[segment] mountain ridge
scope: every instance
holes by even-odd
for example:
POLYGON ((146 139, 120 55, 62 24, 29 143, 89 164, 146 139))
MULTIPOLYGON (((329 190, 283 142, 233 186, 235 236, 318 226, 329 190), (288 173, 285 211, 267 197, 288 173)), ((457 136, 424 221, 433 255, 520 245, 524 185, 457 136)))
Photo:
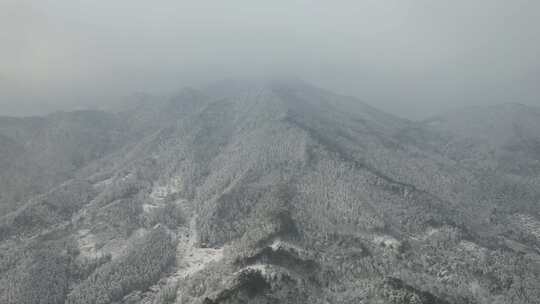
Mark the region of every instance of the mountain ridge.
MULTIPOLYGON (((507 302, 532 303, 539 292, 533 285, 540 281, 540 226, 538 174, 517 175, 506 167, 521 164, 522 159, 502 158, 485 152, 482 142, 478 148, 463 145, 460 137, 429 125, 396 118, 353 99, 297 82, 235 85, 225 82, 208 89, 188 89, 155 107, 145 104, 109 115, 126 140, 83 163, 73 175, 0 218, 0 284, 0 301, 7 303, 264 303, 468 303, 507 302), (444 142, 455 143, 460 155, 442 150, 444 142), (64 273, 46 281, 47 272, 64 273), (492 166, 476 162, 477 154, 492 166), (30 277, 37 283, 21 284, 30 277), (498 174, 485 173, 500 168, 498 174)), ((100 139, 88 141, 88 145, 100 144, 100 139)))

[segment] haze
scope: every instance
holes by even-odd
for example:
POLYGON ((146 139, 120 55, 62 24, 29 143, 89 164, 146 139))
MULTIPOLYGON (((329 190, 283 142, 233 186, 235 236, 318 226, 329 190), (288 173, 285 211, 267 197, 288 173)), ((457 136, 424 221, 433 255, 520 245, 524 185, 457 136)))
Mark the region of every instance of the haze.
POLYGON ((355 96, 379 108, 404 117, 419 119, 458 107, 513 102, 540 106, 540 17, 540 2, 523 0, 430 1, 426 0, 298 1, 241 1, 45 0, 1 0, 0 5, 0 115, 33 115, 63 109, 103 107, 140 91, 166 96, 185 86, 196 86, 225 78, 265 77, 273 75, 291 75, 344 94, 355 96))

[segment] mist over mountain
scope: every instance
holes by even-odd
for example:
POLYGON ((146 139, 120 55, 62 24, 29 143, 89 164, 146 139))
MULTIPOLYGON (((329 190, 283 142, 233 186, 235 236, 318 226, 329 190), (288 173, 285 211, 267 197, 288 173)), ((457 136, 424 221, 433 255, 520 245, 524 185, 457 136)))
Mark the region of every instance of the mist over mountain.
POLYGON ((199 88, 185 89, 169 99, 140 95, 110 111, 75 111, 28 118, 0 117, 0 302, 11 304, 38 303, 387 303, 537 303, 540 294, 540 108, 511 104, 469 108, 439 115, 421 122, 398 118, 351 97, 336 94, 300 81, 291 79, 275 81, 224 81, 199 88))
POLYGON ((226 78, 249 78, 273 75, 292 75, 338 93, 354 96, 378 108, 397 116, 418 120, 466 106, 491 106, 511 101, 540 107, 540 62, 537 57, 540 52, 540 2, 531 0, 457 0, 441 2, 426 0, 379 1, 373 0, 344 0, 337 3, 318 0, 229 1, 197 0, 162 0, 157 4, 146 0, 84 1, 58 0, 1 0, 0 5, 0 83, 0 115, 43 115, 61 110, 102 109, 133 92, 143 91, 160 96, 171 96, 181 86, 199 87, 226 78))

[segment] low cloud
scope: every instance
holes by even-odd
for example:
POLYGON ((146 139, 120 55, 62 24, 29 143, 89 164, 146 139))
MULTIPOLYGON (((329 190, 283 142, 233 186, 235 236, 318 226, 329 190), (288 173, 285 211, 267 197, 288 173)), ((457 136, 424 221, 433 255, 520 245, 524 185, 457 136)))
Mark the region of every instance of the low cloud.
POLYGON ((39 114, 54 110, 81 107, 98 107, 141 90, 165 96, 184 86, 195 86, 225 78, 277 75, 292 75, 329 89, 356 97, 392 113, 411 118, 423 118, 441 111, 468 105, 513 102, 540 105, 540 63, 536 57, 540 52, 540 21, 536 14, 540 9, 540 1, 519 1, 488 0, 437 2, 424 0, 390 1, 283 1, 205 1, 81 0, 7 0, 0 2, 0 115, 39 114))

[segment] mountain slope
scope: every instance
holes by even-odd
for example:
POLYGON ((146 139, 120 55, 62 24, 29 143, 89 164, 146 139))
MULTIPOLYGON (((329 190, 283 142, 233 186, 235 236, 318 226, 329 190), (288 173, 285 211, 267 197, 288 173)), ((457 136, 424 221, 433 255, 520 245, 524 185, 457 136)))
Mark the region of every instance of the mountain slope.
MULTIPOLYGON (((538 206, 532 204, 534 189, 521 196, 504 188, 522 186, 523 182, 485 174, 440 150, 441 138, 460 139, 449 130, 399 119, 355 100, 294 81, 263 83, 220 83, 200 91, 191 89, 159 104, 143 104, 115 114, 135 138, 85 163, 68 181, 34 197, 18 209, 0 218, 0 303, 316 303, 533 303, 538 296, 540 250, 538 206), (59 272, 52 280, 45 280, 52 270, 59 272), (516 203, 509 209, 500 208, 509 202, 516 203)), ((12 155, 19 147, 10 144, 5 155, 12 155)), ((530 181, 538 176, 522 177, 530 181)))
POLYGON ((3 148, 0 152, 0 191, 3 195, 0 199, 0 210, 4 213, 16 207, 31 196, 45 191, 74 176, 77 170, 94 160, 102 157, 108 153, 122 146, 130 140, 130 134, 128 129, 120 123, 115 115, 97 111, 80 111, 69 113, 58 113, 43 117, 14 118, 0 117, 0 140, 3 148))
MULTIPOLYGON (((432 129, 451 134, 456 139, 447 146, 456 145, 470 154, 466 157, 475 161, 486 162, 486 160, 478 159, 473 153, 485 156, 491 156, 497 163, 497 167, 507 172, 519 175, 527 174, 536 175, 540 172, 540 110, 533 107, 517 104, 506 104, 502 105, 480 108, 472 108, 434 118, 426 122, 427 126, 432 129)), ((459 152, 449 148, 449 157, 457 157, 459 152)))

